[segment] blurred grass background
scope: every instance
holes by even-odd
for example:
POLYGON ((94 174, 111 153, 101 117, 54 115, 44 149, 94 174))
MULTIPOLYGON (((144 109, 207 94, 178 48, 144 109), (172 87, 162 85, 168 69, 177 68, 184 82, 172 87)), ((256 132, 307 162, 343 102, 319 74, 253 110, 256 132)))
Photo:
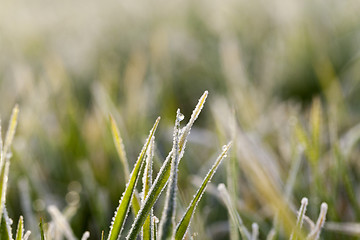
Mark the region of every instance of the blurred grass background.
MULTIPOLYGON (((209 90, 209 99, 191 135, 188 150, 180 167, 179 184, 184 203, 188 203, 195 190, 193 176, 203 177, 221 146, 231 139, 240 140, 226 166, 215 176, 214 183, 226 182, 239 203, 237 208, 247 224, 253 221, 259 222, 262 240, 271 227, 274 213, 267 206, 268 199, 262 200, 261 192, 247 175, 241 160, 248 155, 241 150, 241 140, 246 134, 257 139, 253 146, 267 157, 260 165, 267 169, 276 186, 283 190, 295 159, 302 159, 290 197, 292 203, 298 206, 303 195, 310 198, 309 216, 316 219, 321 200, 329 203, 328 221, 355 222, 360 220, 359 187, 359 148, 356 144, 359 134, 356 127, 360 119, 360 13, 360 2, 356 0, 343 1, 335 0, 295 1, 191 0, 85 1, 3 0, 0 9, 0 111, 4 126, 13 106, 18 103, 21 110, 18 129, 14 145, 8 192, 8 210, 15 219, 23 212, 27 228, 36 231, 39 216, 50 219, 45 208, 52 203, 62 210, 72 205, 76 211, 70 222, 77 236, 90 229, 93 239, 98 239, 102 230, 108 231, 111 218, 125 185, 122 167, 113 144, 107 116, 112 113, 118 122, 131 166, 134 162, 151 125, 157 116, 163 117, 156 138, 158 168, 171 147, 171 131, 178 106, 187 118, 204 90, 209 90), (299 122, 308 134, 313 130, 308 123, 313 99, 321 101, 321 134, 318 146, 319 155, 315 164, 308 163, 306 154, 299 150, 301 142, 293 132, 299 122)), ((201 203, 193 227, 199 239, 225 239, 229 237, 226 211, 220 200, 208 193, 201 203)), ((345 239, 346 235, 325 230, 325 239, 345 239)))

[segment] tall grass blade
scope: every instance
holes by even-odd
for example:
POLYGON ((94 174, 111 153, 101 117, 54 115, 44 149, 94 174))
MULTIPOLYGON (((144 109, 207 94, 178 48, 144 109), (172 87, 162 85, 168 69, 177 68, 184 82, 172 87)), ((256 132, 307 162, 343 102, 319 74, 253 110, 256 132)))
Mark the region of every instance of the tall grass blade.
MULTIPOLYGON (((125 177, 125 181, 129 181, 130 176, 129 169, 128 160, 126 154, 125 148, 123 142, 119 129, 112 115, 110 115, 111 132, 112 132, 113 139, 118 155, 123 165, 125 177)), ((136 215, 140 208, 140 201, 136 189, 135 192, 134 196, 132 200, 132 207, 135 215, 136 215)))
POLYGON ((200 187, 188 207, 187 210, 178 224, 176 229, 175 238, 176 240, 180 240, 183 239, 188 229, 193 215, 195 211, 196 207, 202 196, 205 191, 207 185, 210 181, 215 173, 218 167, 222 161, 226 156, 231 146, 231 141, 230 143, 224 146, 222 152, 219 156, 210 170, 204 179, 201 186, 200 187))
POLYGON ((176 198, 177 188, 177 177, 179 157, 179 146, 180 122, 184 117, 180 112, 178 108, 177 112, 173 136, 173 144, 171 168, 170 178, 166 197, 165 204, 162 215, 159 228, 159 240, 173 239, 173 231, 175 223, 176 198))
POLYGON ((24 229, 23 218, 24 217, 20 216, 18 223, 17 229, 16 236, 15 240, 21 240, 23 239, 24 229))
POLYGON ((160 116, 156 121, 153 127, 150 131, 150 133, 147 139, 145 144, 142 149, 137 161, 136 162, 132 172, 130 175, 130 179, 120 201, 120 203, 116 211, 111 225, 109 234, 108 236, 108 240, 117 240, 120 236, 126 218, 130 207, 130 202, 132 199, 136 184, 140 176, 142 166, 143 166, 145 154, 152 138, 153 137, 157 127, 160 120, 160 116))
MULTIPOLYGON (((146 198, 150 189, 152 182, 152 161, 154 154, 154 147, 155 138, 153 137, 149 148, 147 152, 147 155, 145 168, 143 176, 143 188, 142 195, 143 197, 142 202, 144 202, 145 198, 146 198)), ((151 209, 150 213, 145 222, 143 226, 142 233, 142 239, 145 240, 151 240, 152 238, 153 226, 152 222, 153 214, 153 209, 151 209)))
POLYGON ((219 184, 218 188, 220 193, 222 193, 220 195, 224 202, 233 221, 234 222, 235 222, 238 228, 241 235, 241 238, 245 240, 249 240, 251 239, 251 235, 250 233, 243 223, 243 222, 235 207, 234 207, 229 194, 224 184, 219 184))
MULTIPOLYGON (((172 151, 170 151, 163 164, 150 190, 147 198, 146 198, 139 211, 127 237, 127 239, 135 239, 139 233, 143 224, 151 210, 164 188, 167 183, 168 179, 170 175, 172 151)), ((182 130, 181 128, 181 134, 179 142, 179 162, 181 159, 186 146, 187 137, 189 136, 191 128, 193 124, 198 117, 202 109, 207 97, 208 93, 206 90, 199 100, 197 105, 194 110, 188 123, 182 130)))

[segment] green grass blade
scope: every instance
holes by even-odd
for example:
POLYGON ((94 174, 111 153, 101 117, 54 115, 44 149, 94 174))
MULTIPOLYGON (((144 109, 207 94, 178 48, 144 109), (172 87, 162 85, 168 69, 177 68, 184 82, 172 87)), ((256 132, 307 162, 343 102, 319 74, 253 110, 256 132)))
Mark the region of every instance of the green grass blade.
POLYGON ((157 217, 154 216, 153 218, 152 225, 153 223, 153 227, 152 240, 157 240, 157 239, 158 234, 157 225, 159 221, 157 218, 157 217))
POLYGON ((16 236, 15 240, 22 240, 23 238, 24 229, 23 218, 24 217, 20 216, 18 223, 17 229, 16 236))
POLYGON ((39 226, 40 230, 41 240, 45 240, 45 236, 43 222, 43 221, 41 217, 40 220, 39 226))
MULTIPOLYGON (((150 212, 153 206, 166 185, 170 175, 172 151, 170 151, 163 164, 149 192, 149 196, 146 198, 139 211, 127 237, 127 239, 135 239, 139 233, 146 218, 150 212)), ((190 133, 191 128, 193 124, 199 115, 207 98, 208 93, 206 90, 199 100, 197 105, 194 110, 188 123, 181 131, 181 136, 179 142, 179 159, 180 161, 185 149, 186 145, 187 138, 190 133)))
POLYGON ((320 99, 316 98, 313 102, 311 110, 310 119, 311 130, 312 140, 312 160, 316 163, 318 162, 320 155, 320 137, 321 131, 322 117, 321 104, 320 99))
POLYGON ((5 163, 2 167, 1 165, 0 174, 0 212, 0 219, 2 219, 1 217, 4 211, 5 211, 4 208, 6 200, 6 192, 8 180, 8 175, 9 171, 10 161, 5 161, 5 163))
MULTIPOLYGON (((152 182, 152 162, 154 154, 154 145, 155 141, 153 136, 151 143, 147 153, 146 164, 143 176, 143 189, 142 194, 143 192, 143 197, 142 202, 144 202, 146 197, 147 196, 151 186, 152 182)), ((153 213, 153 209, 152 209, 143 226, 142 233, 142 239, 145 240, 151 240, 152 238, 152 233, 153 229, 152 223, 153 213)))
POLYGON ((11 222, 12 222, 8 216, 7 212, 5 207, 4 206, 3 212, 1 224, 0 228, 0 239, 3 240, 12 240, 12 235, 11 222))
POLYGON ((170 180, 168 186, 164 209, 163 210, 162 217, 160 223, 160 227, 159 238, 160 240, 171 239, 173 238, 173 231, 175 223, 176 198, 177 188, 177 177, 179 157, 179 146, 180 122, 184 117, 180 112, 178 108, 174 129, 173 140, 173 150, 171 166, 170 180))
MULTIPOLYGON (((123 165, 125 177, 126 182, 127 180, 128 182, 130 177, 128 161, 126 154, 125 148, 123 142, 119 129, 112 115, 110 115, 110 122, 113 139, 118 155, 123 165)), ((134 212, 135 216, 136 215, 140 208, 140 201, 136 189, 135 192, 134 196, 132 200, 132 208, 134 212)))
POLYGON ((132 172, 130 176, 130 179, 120 201, 120 203, 116 211, 110 228, 110 232, 108 236, 108 240, 117 240, 119 237, 123 228, 123 225, 127 216, 129 209, 131 200, 132 200, 135 189, 136 184, 140 176, 141 171, 144 161, 144 157, 147 149, 154 134, 160 120, 160 116, 156 121, 153 127, 150 131, 149 136, 145 144, 142 149, 137 161, 136 162, 132 172))
POLYGON ((224 146, 222 152, 215 162, 214 164, 204 179, 201 185, 193 199, 189 205, 186 211, 181 220, 177 226, 175 236, 175 240, 179 240, 183 239, 187 231, 191 221, 193 215, 195 211, 196 207, 202 196, 205 191, 207 185, 215 173, 218 167, 222 161, 226 156, 229 149, 231 145, 231 143, 227 144, 229 145, 224 146))
POLYGON ((124 172, 126 180, 127 182, 129 179, 130 175, 128 161, 126 154, 125 148, 123 142, 119 129, 112 115, 110 115, 111 132, 112 132, 113 139, 118 155, 122 163, 124 168, 124 172))
POLYGON ((7 155, 12 142, 15 134, 17 124, 17 120, 19 111, 19 109, 18 105, 14 105, 16 106, 13 108, 10 120, 8 129, 6 134, 3 151, 4 153, 4 161, 7 157, 7 155))

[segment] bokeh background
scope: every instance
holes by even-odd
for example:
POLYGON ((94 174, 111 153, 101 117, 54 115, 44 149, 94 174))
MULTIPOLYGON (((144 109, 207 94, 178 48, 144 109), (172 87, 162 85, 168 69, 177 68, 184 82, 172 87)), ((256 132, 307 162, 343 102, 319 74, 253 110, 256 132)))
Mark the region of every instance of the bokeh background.
MULTIPOLYGON (((236 0, 148 0, 96 1, 2 0, 0 10, 0 110, 3 129, 7 124, 11 109, 18 102, 20 109, 19 125, 13 148, 13 157, 10 172, 7 206, 10 215, 15 219, 24 213, 26 227, 36 234, 39 217, 52 221, 46 207, 54 205, 66 214, 76 236, 80 237, 85 230, 90 230, 92 239, 99 239, 102 230, 107 231, 113 214, 125 185, 122 165, 118 158, 109 127, 109 113, 113 114, 119 126, 131 166, 135 161, 149 130, 158 115, 162 118, 156 137, 157 144, 155 170, 157 170, 170 148, 176 109, 180 108, 187 120, 202 93, 209 90, 208 101, 192 132, 186 153, 180 167, 179 190, 182 202, 186 205, 196 190, 198 179, 203 177, 224 143, 237 138, 233 131, 254 135, 258 142, 254 149, 261 150, 269 159, 259 164, 270 172, 269 176, 280 189, 284 188, 294 158, 302 159, 290 199, 297 209, 303 196, 310 197, 309 216, 316 220, 321 200, 329 203, 328 220, 336 222, 355 222, 360 220, 359 187, 359 149, 356 145, 359 133, 355 131, 360 119, 360 1, 320 0, 256 0, 252 1, 236 0), (298 121, 308 130, 309 111, 315 100, 321 103, 323 121, 318 169, 311 169, 304 153, 297 153, 299 142, 293 133, 294 122, 298 121), (341 164, 332 152, 334 145, 350 132, 355 134, 341 164), (314 175, 321 176, 323 188, 315 187, 314 175)), ((241 164, 242 155, 234 149, 229 161, 220 168, 213 181, 213 194, 209 193, 204 196, 194 220, 193 232, 198 232, 197 239, 228 239, 230 235, 226 209, 216 195, 216 185, 224 181, 233 191, 239 211, 248 226, 253 220, 259 223, 262 240, 271 227, 274 214, 252 178, 247 176, 241 164)), ((356 238, 325 230, 326 239, 356 238)))

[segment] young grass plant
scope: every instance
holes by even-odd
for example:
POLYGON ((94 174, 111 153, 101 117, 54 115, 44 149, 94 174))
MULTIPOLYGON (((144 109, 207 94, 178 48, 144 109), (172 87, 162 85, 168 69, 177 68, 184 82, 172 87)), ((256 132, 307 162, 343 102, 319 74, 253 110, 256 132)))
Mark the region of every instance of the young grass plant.
POLYGON ((120 198, 120 203, 116 211, 110 228, 110 232, 108 236, 108 240, 115 240, 119 238, 122 230, 123 230, 123 226, 126 219, 133 196, 138 179, 139 179, 142 167, 144 164, 144 157, 149 146, 152 138, 153 137, 160 120, 158 117, 153 127, 150 131, 149 137, 147 139, 145 144, 142 149, 140 154, 131 174, 130 173, 130 178, 126 188, 121 199, 120 198))
MULTIPOLYGON (((138 235, 145 220, 159 196, 165 187, 169 178, 170 174, 171 167, 171 163, 170 159, 172 155, 172 151, 170 151, 157 175, 156 179, 154 181, 147 197, 141 207, 139 211, 127 237, 127 239, 136 239, 137 235, 138 235)), ((181 134, 179 142, 179 159, 180 161, 184 152, 186 144, 187 138, 189 136, 191 128, 199 115, 203 107, 209 92, 205 91, 194 110, 188 123, 182 130, 181 128, 181 134)))

